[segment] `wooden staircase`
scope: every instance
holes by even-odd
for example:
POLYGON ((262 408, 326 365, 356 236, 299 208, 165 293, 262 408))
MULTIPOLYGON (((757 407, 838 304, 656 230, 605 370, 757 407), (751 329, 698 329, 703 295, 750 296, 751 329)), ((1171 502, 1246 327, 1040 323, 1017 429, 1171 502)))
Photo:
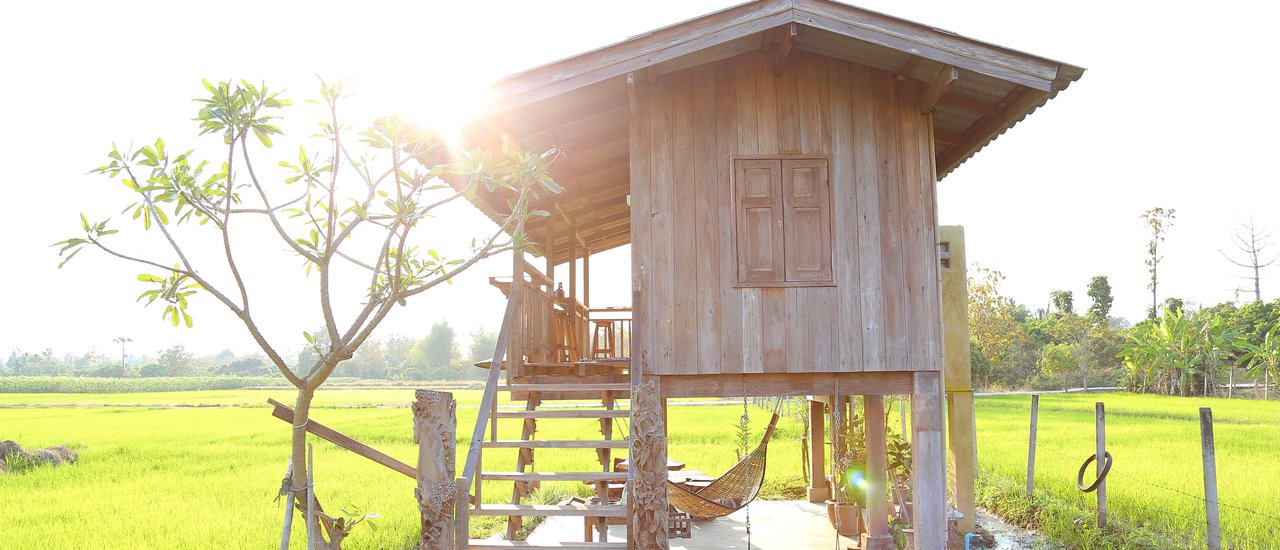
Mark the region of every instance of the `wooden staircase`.
POLYGON ((476 471, 476 502, 481 503, 479 488, 484 481, 509 481, 513 484, 510 504, 478 504, 469 511, 472 516, 504 516, 508 518, 506 540, 470 540, 468 548, 626 548, 626 542, 563 541, 543 544, 533 544, 512 540, 523 525, 523 517, 554 516, 596 518, 586 526, 595 524, 598 532, 589 537, 590 527, 584 527, 584 539, 606 540, 608 518, 626 518, 626 507, 608 499, 610 484, 626 483, 627 473, 611 471, 613 449, 627 449, 629 442, 624 438, 615 438, 615 420, 629 417, 629 410, 617 408, 619 399, 629 399, 630 383, 615 381, 629 377, 622 365, 606 366, 592 365, 589 373, 582 372, 582 363, 526 364, 520 369, 523 376, 513 377, 514 383, 496 385, 495 389, 525 403, 524 410, 509 411, 495 410, 490 413, 493 419, 517 419, 522 421, 520 439, 499 439, 496 421, 491 424, 488 438, 481 442, 481 449, 507 448, 519 449, 513 470, 486 470, 483 457, 476 471), (544 481, 583 483, 594 486, 595 497, 590 502, 549 505, 522 504, 523 500, 544 481), (580 453, 594 449, 598 467, 591 471, 534 472, 535 453, 580 453), (594 439, 537 439, 539 422, 592 419, 599 421, 599 434, 594 439), (579 401, 598 400, 599 406, 563 408, 547 406, 552 402, 579 401))

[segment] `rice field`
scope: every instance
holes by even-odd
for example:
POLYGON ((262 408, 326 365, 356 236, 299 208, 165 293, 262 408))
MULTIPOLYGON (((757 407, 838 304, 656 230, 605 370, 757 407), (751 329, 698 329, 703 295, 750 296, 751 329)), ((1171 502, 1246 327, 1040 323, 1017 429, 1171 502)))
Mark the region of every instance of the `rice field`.
MULTIPOLYGON (((1105 402, 1107 448, 1115 460, 1107 481, 1108 513, 1111 520, 1161 534, 1169 543, 1186 548, 1203 547, 1206 529, 1198 407, 1207 406, 1213 409, 1220 512, 1224 545, 1236 548, 1269 548, 1280 545, 1280 464, 1280 403, 1262 401, 1172 397, 1125 394, 1047 394, 1040 397, 1037 445, 1036 493, 1081 511, 1078 517, 1095 518, 1096 496, 1083 493, 1075 486, 1079 467, 1095 449, 1094 402, 1105 402)), ((984 482, 1019 487, 1025 485, 1030 402, 1029 395, 983 397, 976 400, 981 476, 984 482)), ((1045 525, 1046 530, 1079 531, 1076 526, 1045 525)), ((1071 538, 1075 535, 1063 532, 1059 538, 1071 538)))
MULTIPOLYGON (((0 523, 6 526, 0 548, 257 548, 278 546, 284 504, 275 500, 288 459, 288 427, 270 416, 267 397, 291 404, 293 391, 281 388, 98 394, 70 393, 0 393, 0 439, 15 439, 30 448, 68 444, 82 453, 77 465, 0 476, 0 523)), ((1079 395, 1050 394, 1041 397, 1036 491, 1086 515, 1093 510, 1093 497, 1075 489, 1075 471, 1093 448, 1093 402, 1107 402, 1109 447, 1116 460, 1107 484, 1112 519, 1161 531, 1180 548, 1202 545, 1204 528, 1199 449, 1198 406, 1214 407, 1224 535, 1239 548, 1268 548, 1280 524, 1275 494, 1280 493, 1280 408, 1274 403, 1113 394, 1079 395)), ((347 542, 347 548, 412 548, 419 524, 412 479, 315 438, 317 493, 328 509, 379 514, 370 527, 360 526, 347 542)), ((409 388, 322 389, 316 396, 314 418, 412 465, 415 458, 409 388)), ((1029 396, 997 396, 977 399, 981 483, 1020 486, 1025 474, 1029 396)), ((735 431, 743 406, 735 404, 670 408, 670 457, 713 476, 735 464, 735 431)), ((769 449, 768 483, 776 493, 782 485, 801 485, 801 424, 785 417, 769 449)), ((596 463, 593 450, 538 452, 537 471, 591 470, 596 463)), ((598 428, 593 420, 544 420, 538 425, 542 439, 590 439, 598 428)), ((458 389, 459 450, 465 450, 481 392, 458 389)), ((485 450, 487 469, 508 471, 515 462, 515 449, 485 450)), ((486 502, 508 500, 510 484, 487 482, 481 492, 486 502)), ((768 420, 769 411, 751 406, 751 441, 754 445, 768 420)), ((499 520, 476 519, 473 534, 500 529, 499 520)), ((577 484, 547 484, 549 493, 566 494, 585 489, 577 484)), ((502 420, 500 436, 516 437, 519 420, 502 420)), ((1063 540, 1074 540, 1069 523, 1047 531, 1063 540)), ((293 548, 302 548, 301 522, 294 523, 293 548)))
MULTIPOLYGON (((0 524, 5 525, 3 548, 261 548, 278 546, 284 507, 275 501, 288 460, 288 427, 270 415, 267 397, 291 404, 291 390, 279 389, 125 394, 0 394, 0 439, 14 439, 29 448, 68 444, 81 453, 75 466, 37 469, 18 475, 0 475, 0 524)), ((348 509, 378 515, 371 528, 360 526, 347 541, 346 548, 411 548, 416 539, 419 522, 413 480, 324 441, 314 438, 317 494, 328 510, 348 509)), ((417 451, 411 440, 411 389, 351 389, 318 392, 312 418, 413 465, 417 451)), ((733 434, 743 408, 739 405, 671 407, 670 455, 704 472, 718 474, 736 463, 733 434)), ((801 423, 784 418, 770 448, 769 478, 799 476, 801 423)), ((537 471, 592 469, 597 465, 593 449, 538 453, 537 471)), ((541 438, 589 439, 599 426, 591 420, 543 420, 539 427, 541 438)), ((459 449, 463 451, 476 415, 480 391, 454 391, 458 401, 459 449)), ((487 469, 511 470, 515 463, 515 449, 493 449, 485 452, 487 469)), ((487 481, 481 491, 485 501, 499 502, 510 499, 510 485, 487 481)), ((751 406, 753 441, 762 433, 770 412, 751 406)), ((498 430, 501 437, 518 437, 519 420, 503 420, 498 430)), ((305 534, 297 520, 291 547, 302 548, 305 534)), ((473 523, 476 534, 499 527, 495 521, 473 523)), ((561 491, 578 492, 572 484, 561 491)))

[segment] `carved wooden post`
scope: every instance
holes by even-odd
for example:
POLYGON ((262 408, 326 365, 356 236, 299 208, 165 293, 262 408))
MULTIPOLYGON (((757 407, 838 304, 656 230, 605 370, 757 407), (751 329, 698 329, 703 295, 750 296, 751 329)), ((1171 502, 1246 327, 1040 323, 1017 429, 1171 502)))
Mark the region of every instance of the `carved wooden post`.
POLYGON ((630 462, 630 512, 632 529, 628 537, 636 550, 668 549, 668 508, 666 484, 666 449, 667 445, 658 384, 649 376, 647 380, 632 389, 631 437, 629 458, 630 462))
POLYGON ((450 393, 417 389, 415 402, 412 407, 414 414, 414 441, 419 445, 417 497, 422 515, 421 550, 452 550, 455 546, 455 527, 454 520, 455 498, 458 489, 455 483, 455 457, 456 403, 450 393))

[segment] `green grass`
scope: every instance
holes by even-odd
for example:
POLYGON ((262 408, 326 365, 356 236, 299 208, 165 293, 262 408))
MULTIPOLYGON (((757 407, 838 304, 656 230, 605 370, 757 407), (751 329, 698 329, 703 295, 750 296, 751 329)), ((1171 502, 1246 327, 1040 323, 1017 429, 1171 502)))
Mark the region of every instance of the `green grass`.
MULTIPOLYGON (((283 388, 204 391, 95 394, 64 393, 0 394, 0 437, 16 440, 29 448, 68 444, 81 453, 80 463, 65 468, 35 467, 20 474, 0 475, 0 502, 22 504, 0 506, 0 524, 6 525, 4 548, 263 547, 277 545, 283 509, 274 499, 288 459, 288 427, 268 414, 267 396, 291 404, 293 391, 283 388)), ((1038 527, 1074 548, 1195 547, 1203 537, 1203 503, 1168 489, 1201 495, 1198 407, 1207 402, 1215 411, 1220 501, 1280 517, 1274 493, 1280 485, 1280 408, 1273 403, 1109 394, 1051 395, 1041 396, 1036 501, 1027 501, 1019 495, 1025 473, 1028 396, 983 397, 977 400, 982 501, 1020 523, 1038 527), (1081 494, 1074 486, 1075 471, 1093 448, 1093 401, 1107 402, 1109 447, 1116 460, 1108 485, 1111 518, 1123 529, 1105 533, 1089 528, 1094 496, 1081 494)), ((380 515, 374 530, 362 526, 349 540, 348 548, 408 548, 417 537, 418 515, 410 479, 321 440, 315 440, 318 495, 331 511, 347 505, 380 515)), ((315 402, 317 420, 412 464, 417 452, 411 441, 410 388, 322 389, 315 402)), ((710 475, 718 475, 736 462, 734 435, 741 405, 673 406, 670 412, 670 456, 710 475)), ((771 446, 765 496, 800 495, 800 423, 784 418, 771 446)), ((1244 547, 1259 547, 1270 541, 1277 522, 1225 506, 1221 509, 1225 535, 1244 547)), ((595 469, 594 451, 542 451, 538 453, 537 472, 595 469)), ((590 439, 598 426, 591 420, 542 420, 540 439, 590 439)), ((481 394, 478 390, 456 390, 460 451, 465 451, 481 394)), ((486 450, 488 470, 510 470, 515 463, 515 449, 486 450)), ((486 482, 481 492, 485 501, 500 502, 510 498, 510 483, 486 482)), ((544 499, 582 492, 581 484, 546 484, 544 499)), ((770 413, 752 406, 752 443, 757 442, 770 413)), ((474 519, 475 535, 501 529, 501 519, 474 519)), ((503 420, 499 432, 504 439, 518 434, 520 420, 503 420)), ((302 529, 295 523, 294 548, 301 548, 302 529)))
MULTIPOLYGON (((5 525, 4 548, 257 548, 277 546, 284 507, 274 500, 288 460, 288 427, 270 416, 265 400, 268 395, 291 404, 291 391, 274 389, 128 394, 0 394, 0 421, 0 437, 16 440, 28 448, 68 444, 80 452, 80 461, 73 466, 36 468, 16 475, 0 475, 0 502, 22 504, 0 506, 0 524, 5 525), (203 404, 218 408, 176 407, 203 404), (72 407, 91 403, 100 407, 72 407)), ((419 522, 413 480, 321 440, 314 439, 318 495, 329 511, 348 505, 379 514, 374 530, 361 526, 348 541, 347 548, 408 548, 417 539, 419 522)), ((417 451, 411 440, 412 416, 405 408, 375 408, 370 405, 406 405, 413 397, 410 389, 357 389, 319 391, 315 419, 413 465, 417 451)), ((670 455, 713 476, 737 462, 732 441, 741 405, 673 407, 670 413, 670 455)), ((785 418, 770 448, 769 478, 798 480, 800 468, 800 424, 785 418)), ((581 470, 598 468, 593 450, 543 451, 538 453, 537 471, 581 470)), ((590 420, 542 420, 539 438, 588 439, 599 427, 590 420)), ((477 411, 480 391, 453 391, 458 401, 459 450, 464 452, 477 411)), ((488 469, 509 470, 515 465, 515 450, 499 449, 484 453, 488 469)), ((486 482, 481 492, 485 501, 502 502, 510 499, 510 483, 486 482)), ((752 406, 752 438, 758 441, 770 414, 752 406)), ((498 433, 503 437, 517 437, 520 420, 502 420, 498 433)), ((577 493, 580 484, 546 484, 550 494, 577 493)), ((474 533, 500 528, 498 519, 473 523, 474 533)), ((293 548, 301 548, 304 534, 299 520, 293 535, 293 548)))
POLYGON ((981 397, 977 402, 981 492, 989 505, 1008 508, 1003 514, 1036 526, 1072 547, 1202 547, 1205 529, 1198 407, 1211 406, 1214 413, 1220 509, 1224 542, 1250 549, 1270 544, 1280 523, 1280 502, 1276 498, 1280 485, 1280 407, 1273 402, 1112 394, 1049 394, 1040 396, 1036 473, 1037 502, 1029 503, 1019 496, 1025 483, 1030 396, 981 397), (1094 403, 1102 400, 1106 406, 1107 447, 1115 461, 1107 480, 1109 519, 1122 527, 1107 534, 1087 527, 1095 518, 1096 496, 1080 492, 1075 486, 1078 469, 1095 448, 1094 403), (1238 509, 1254 510, 1271 518, 1238 509))

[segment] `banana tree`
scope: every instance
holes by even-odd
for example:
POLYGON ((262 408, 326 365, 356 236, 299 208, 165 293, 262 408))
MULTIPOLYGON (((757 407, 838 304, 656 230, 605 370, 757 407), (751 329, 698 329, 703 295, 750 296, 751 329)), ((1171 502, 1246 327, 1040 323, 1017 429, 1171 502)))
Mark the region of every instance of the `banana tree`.
POLYGON ((1243 357, 1246 362, 1246 377, 1255 378, 1261 373, 1263 377, 1263 399, 1269 399, 1269 380, 1271 375, 1280 373, 1280 324, 1272 326, 1265 334, 1261 346, 1246 342, 1240 344, 1245 350, 1243 357))

